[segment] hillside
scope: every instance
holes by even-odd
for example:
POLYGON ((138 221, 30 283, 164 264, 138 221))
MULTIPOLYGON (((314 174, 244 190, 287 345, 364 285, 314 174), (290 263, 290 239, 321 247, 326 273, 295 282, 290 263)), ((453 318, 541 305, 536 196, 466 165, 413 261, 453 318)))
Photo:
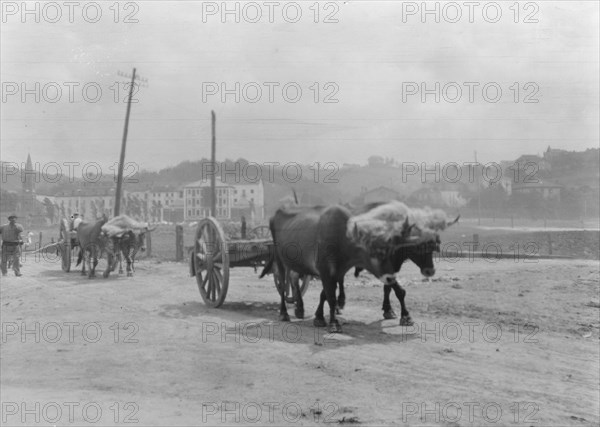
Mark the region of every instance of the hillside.
MULTIPOLYGON (((464 199, 472 202, 464 209, 472 211, 477 207, 473 204, 481 196, 482 212, 503 212, 508 210, 518 215, 526 213, 533 216, 550 215, 570 215, 593 214, 590 208, 595 202, 600 184, 600 157, 598 148, 577 152, 549 148, 543 157, 525 155, 521 157, 537 159, 546 166, 535 177, 561 185, 561 203, 570 209, 562 209, 557 205, 547 206, 532 199, 522 206, 515 200, 508 200, 494 188, 484 188, 479 195, 477 183, 469 182, 469 173, 465 167, 462 171, 462 178, 458 184, 452 182, 442 175, 437 182, 433 174, 428 174, 425 181, 421 170, 411 173, 402 165, 382 160, 378 155, 370 157, 367 165, 338 165, 331 163, 321 165, 318 170, 312 165, 291 164, 274 166, 257 164, 241 158, 236 160, 227 159, 219 163, 217 176, 227 182, 255 181, 259 173, 265 185, 265 203, 267 212, 271 212, 280 205, 285 198, 290 199, 294 188, 302 204, 323 204, 352 202, 367 191, 382 187, 395 191, 401 199, 408 199, 411 203, 436 205, 445 202, 438 198, 436 202, 426 198, 420 202, 413 196, 417 190, 422 189, 432 192, 443 190, 459 192, 464 199)), ((160 190, 165 188, 176 189, 191 182, 209 178, 211 169, 209 160, 203 159, 198 161, 185 161, 176 166, 153 172, 141 170, 133 177, 136 182, 125 182, 124 189, 131 191, 160 190)), ((37 175, 36 182, 36 194, 52 195, 62 192, 102 188, 107 191, 116 185, 112 174, 106 174, 100 182, 94 183, 68 177, 43 176, 37 175)), ((14 173, 14 164, 2 162, 3 176, 1 201, 8 201, 10 192, 20 192, 22 185, 22 176, 20 172, 14 173)), ((489 182, 483 182, 482 188, 489 186, 489 182)))

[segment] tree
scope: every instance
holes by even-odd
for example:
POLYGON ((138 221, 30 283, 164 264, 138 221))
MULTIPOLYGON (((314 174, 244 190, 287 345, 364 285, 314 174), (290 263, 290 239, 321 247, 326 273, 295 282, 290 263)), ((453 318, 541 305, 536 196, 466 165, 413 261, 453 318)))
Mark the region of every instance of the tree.
POLYGON ((18 197, 17 193, 9 191, 3 189, 0 193, 0 205, 2 206, 2 210, 11 211, 16 211, 18 203, 18 197))
POLYGON ((376 155, 375 155, 368 157, 368 163, 369 167, 380 167, 384 165, 384 158, 380 156, 376 155))

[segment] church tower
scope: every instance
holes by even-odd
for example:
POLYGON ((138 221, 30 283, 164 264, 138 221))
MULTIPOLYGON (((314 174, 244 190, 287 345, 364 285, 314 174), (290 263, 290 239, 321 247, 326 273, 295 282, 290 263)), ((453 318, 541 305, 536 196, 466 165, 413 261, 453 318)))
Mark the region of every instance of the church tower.
POLYGON ((21 202, 21 214, 25 216, 37 214, 36 209, 36 197, 35 188, 36 172, 32 165, 30 154, 28 154, 27 161, 25 167, 21 172, 22 181, 21 202))

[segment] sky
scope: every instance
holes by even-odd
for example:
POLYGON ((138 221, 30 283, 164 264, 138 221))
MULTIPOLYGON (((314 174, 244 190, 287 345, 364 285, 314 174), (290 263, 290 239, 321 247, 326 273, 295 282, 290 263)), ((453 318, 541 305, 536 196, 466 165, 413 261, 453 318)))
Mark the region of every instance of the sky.
POLYGON ((260 163, 365 163, 372 154, 401 162, 471 162, 476 151, 480 162, 515 159, 522 154, 541 154, 547 147, 580 150, 599 146, 599 5, 598 1, 540 2, 481 2, 472 9, 463 2, 427 2, 430 13, 423 13, 422 2, 350 1, 336 2, 226 2, 231 13, 223 14, 223 2, 173 1, 75 2, 71 9, 62 2, 28 2, 29 14, 20 2, 3 2, 0 38, 2 95, 0 124, 1 160, 22 163, 30 152, 34 163, 95 162, 107 171, 119 158, 127 105, 127 76, 134 67, 147 83, 137 89, 131 109, 126 158, 140 169, 157 170, 185 161, 210 158, 211 110, 216 111, 217 160, 244 158, 260 163))

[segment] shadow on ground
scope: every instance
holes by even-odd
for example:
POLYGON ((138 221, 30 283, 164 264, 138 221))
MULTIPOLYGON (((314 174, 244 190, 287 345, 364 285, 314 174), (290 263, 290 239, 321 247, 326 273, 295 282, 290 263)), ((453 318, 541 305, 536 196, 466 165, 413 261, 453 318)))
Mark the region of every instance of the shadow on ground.
POLYGON ((281 342, 314 346, 314 351, 319 351, 347 346, 351 346, 390 342, 403 343, 419 337, 419 335, 412 332, 413 328, 407 328, 399 326, 398 319, 390 320, 379 320, 369 323, 357 321, 348 321, 341 315, 337 317, 342 326, 343 333, 329 334, 326 328, 317 328, 313 326, 314 315, 307 313, 305 320, 293 318, 293 308, 287 307, 293 320, 289 322, 279 322, 279 303, 261 303, 257 302, 249 303, 237 302, 227 303, 219 308, 212 308, 194 300, 177 304, 166 304, 159 307, 159 315, 166 318, 192 320, 204 329, 210 324, 211 331, 219 334, 226 330, 228 336, 238 334, 242 340, 249 342, 255 342, 262 339, 281 342))

